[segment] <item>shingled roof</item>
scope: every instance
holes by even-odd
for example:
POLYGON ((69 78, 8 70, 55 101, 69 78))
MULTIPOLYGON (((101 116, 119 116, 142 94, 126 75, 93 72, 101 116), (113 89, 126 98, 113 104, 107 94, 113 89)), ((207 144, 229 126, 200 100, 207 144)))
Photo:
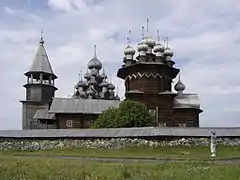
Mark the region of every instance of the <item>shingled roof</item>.
POLYGON ((180 96, 176 96, 174 100, 174 107, 177 108, 193 108, 200 109, 200 105, 199 98, 197 94, 183 94, 180 96))
POLYGON ((42 37, 41 38, 41 39, 39 43, 39 47, 37 53, 35 57, 32 65, 30 69, 30 72, 44 72, 50 74, 54 74, 50 63, 48 57, 48 56, 44 47, 44 41, 42 37))
POLYGON ((50 113, 56 113, 54 114, 61 113, 74 113, 93 114, 98 114, 102 113, 102 111, 106 110, 111 107, 118 107, 120 102, 120 101, 116 100, 112 100, 92 99, 85 99, 65 98, 54 98, 50 109, 49 112, 50 113))
POLYGON ((50 113, 49 114, 48 109, 38 109, 35 114, 33 118, 34 119, 54 119, 55 115, 54 113, 50 113))

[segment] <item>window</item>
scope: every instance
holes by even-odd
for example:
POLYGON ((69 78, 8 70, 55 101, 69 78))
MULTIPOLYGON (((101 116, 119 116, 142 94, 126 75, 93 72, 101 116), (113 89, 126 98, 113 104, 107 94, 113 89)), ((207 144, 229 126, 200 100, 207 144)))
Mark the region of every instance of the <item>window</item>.
POLYGON ((166 123, 159 123, 159 126, 162 127, 166 127, 166 123))
POLYGON ((156 115, 156 110, 152 109, 149 110, 150 116, 151 114, 154 118, 156 115))
POLYGON ((186 123, 179 123, 179 127, 186 127, 186 123))
POLYGON ((71 128, 72 128, 72 120, 66 120, 66 127, 71 128))

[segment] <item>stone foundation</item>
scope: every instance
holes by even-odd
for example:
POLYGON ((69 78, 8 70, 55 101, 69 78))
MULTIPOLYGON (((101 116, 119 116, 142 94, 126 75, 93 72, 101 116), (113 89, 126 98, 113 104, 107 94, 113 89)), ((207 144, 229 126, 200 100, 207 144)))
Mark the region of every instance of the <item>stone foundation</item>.
MULTIPOLYGON (((166 141, 162 140, 155 140, 157 141, 151 140, 135 139, 119 138, 116 139, 104 140, 99 139, 91 140, 72 140, 68 139, 64 140, 0 140, 0 151, 14 150, 25 151, 30 151, 50 149, 55 149, 78 148, 98 148, 115 149, 119 149, 127 147, 138 147, 143 146, 155 148, 153 147, 171 147, 184 146, 188 147, 197 146, 209 146, 209 138, 185 138, 173 140, 166 141)), ((218 145, 231 146, 240 146, 240 138, 229 139, 227 138, 218 138, 218 145)))

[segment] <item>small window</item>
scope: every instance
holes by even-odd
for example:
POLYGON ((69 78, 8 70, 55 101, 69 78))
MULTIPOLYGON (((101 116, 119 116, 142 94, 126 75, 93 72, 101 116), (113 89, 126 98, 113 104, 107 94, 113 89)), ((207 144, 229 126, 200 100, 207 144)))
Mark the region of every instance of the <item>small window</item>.
POLYGON ((154 118, 156 115, 156 110, 152 109, 149 110, 150 116, 151 114, 154 118))
POLYGON ((66 127, 71 128, 72 128, 72 120, 66 120, 66 127))
POLYGON ((179 123, 179 127, 186 127, 186 123, 179 123))
POLYGON ((162 127, 166 127, 166 123, 159 123, 159 126, 162 127))

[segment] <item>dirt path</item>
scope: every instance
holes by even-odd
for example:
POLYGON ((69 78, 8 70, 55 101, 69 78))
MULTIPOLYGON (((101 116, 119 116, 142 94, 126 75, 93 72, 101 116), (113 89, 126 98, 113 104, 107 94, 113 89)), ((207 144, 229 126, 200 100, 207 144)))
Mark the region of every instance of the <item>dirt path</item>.
MULTIPOLYGON (((86 161, 104 162, 121 163, 137 163, 135 162, 142 163, 155 163, 160 164, 169 163, 173 162, 174 163, 193 162, 200 161, 196 159, 166 159, 158 158, 160 159, 154 158, 122 158, 102 157, 85 157, 73 156, 69 156, 49 155, 15 155, 15 157, 37 158, 44 158, 63 159, 75 160, 86 161)), ((199 160, 202 162, 218 164, 240 164, 240 158, 233 158, 229 159, 215 159, 203 160, 199 160)))

